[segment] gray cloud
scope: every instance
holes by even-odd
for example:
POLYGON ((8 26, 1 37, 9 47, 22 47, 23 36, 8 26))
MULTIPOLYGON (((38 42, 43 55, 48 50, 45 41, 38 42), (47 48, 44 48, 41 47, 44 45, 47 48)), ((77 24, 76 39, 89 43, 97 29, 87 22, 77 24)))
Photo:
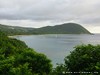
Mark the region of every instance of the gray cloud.
POLYGON ((24 23, 29 24, 29 26, 32 26, 32 23, 34 28, 35 25, 36 27, 36 25, 33 24, 37 24, 37 26, 38 27, 42 26, 44 24, 44 25, 46 24, 50 24, 50 25, 58 23, 69 22, 76 22, 84 24, 88 26, 89 24, 92 25, 98 25, 98 27, 100 23, 99 19, 100 21, 100 8, 99 10, 100 5, 100 1, 98 0, 0 0, 0 22, 2 23, 6 22, 7 23, 14 24, 18 23, 16 24, 22 24, 24 27, 24 23), (42 25, 39 24, 43 23, 42 25), (22 22, 25 21, 27 22, 22 22), (32 22, 33 20, 33 23, 32 22))

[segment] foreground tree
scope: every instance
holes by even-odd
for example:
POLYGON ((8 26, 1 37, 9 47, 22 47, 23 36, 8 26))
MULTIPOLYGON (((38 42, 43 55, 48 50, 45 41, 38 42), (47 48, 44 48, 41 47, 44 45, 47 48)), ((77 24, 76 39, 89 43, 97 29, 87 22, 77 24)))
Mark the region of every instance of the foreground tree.
POLYGON ((65 71, 66 71, 65 65, 63 64, 57 64, 56 68, 53 69, 50 75, 66 75, 65 71))
POLYGON ((1 35, 0 40, 0 75, 47 75, 51 72, 52 68, 51 61, 43 54, 35 52, 33 49, 28 48, 24 42, 11 38, 9 38, 5 36, 1 35))
POLYGON ((71 52, 71 54, 66 57, 65 60, 65 66, 67 71, 66 74, 67 75, 68 72, 70 72, 70 75, 99 75, 100 73, 100 45, 94 46, 90 44, 88 45, 83 45, 75 47, 75 50, 71 52))

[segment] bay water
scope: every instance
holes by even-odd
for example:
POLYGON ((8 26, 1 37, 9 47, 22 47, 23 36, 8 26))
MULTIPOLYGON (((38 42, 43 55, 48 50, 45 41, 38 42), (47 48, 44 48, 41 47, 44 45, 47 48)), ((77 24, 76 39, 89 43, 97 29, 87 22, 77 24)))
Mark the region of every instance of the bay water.
POLYGON ((42 53, 46 55, 50 60, 51 58, 52 63, 54 66, 55 68, 57 62, 58 63, 64 63, 64 58, 69 55, 71 51, 73 51, 75 46, 85 44, 91 44, 95 45, 100 44, 100 34, 89 35, 83 34, 48 34, 44 35, 26 35, 22 36, 24 35, 18 36, 14 36, 14 38, 16 38, 20 40, 25 42, 29 47, 34 49, 36 51, 40 53, 42 53))

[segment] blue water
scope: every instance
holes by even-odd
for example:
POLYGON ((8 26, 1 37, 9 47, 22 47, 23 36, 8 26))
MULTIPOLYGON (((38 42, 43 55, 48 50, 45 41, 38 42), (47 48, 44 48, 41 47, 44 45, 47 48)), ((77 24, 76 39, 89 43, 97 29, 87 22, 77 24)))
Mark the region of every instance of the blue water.
POLYGON ((57 62, 58 63, 64 63, 64 60, 65 56, 69 55, 71 50, 72 51, 73 51, 75 46, 82 44, 94 44, 92 45, 100 44, 100 34, 90 35, 85 35, 81 34, 83 35, 78 35, 72 34, 74 35, 70 34, 54 34, 50 35, 50 34, 48 35, 38 35, 22 36, 14 36, 14 37, 23 41, 30 47, 34 49, 35 49, 35 51, 43 53, 47 56, 48 56, 48 58, 52 60, 52 64, 53 64, 55 68, 57 62))

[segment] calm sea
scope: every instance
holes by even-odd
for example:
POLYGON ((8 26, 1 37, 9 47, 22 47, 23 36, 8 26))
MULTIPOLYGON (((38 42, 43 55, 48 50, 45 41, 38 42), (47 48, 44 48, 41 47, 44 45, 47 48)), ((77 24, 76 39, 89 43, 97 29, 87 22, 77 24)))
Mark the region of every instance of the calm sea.
POLYGON ((50 34, 48 35, 38 35, 22 36, 14 36, 14 37, 23 41, 31 48, 35 49, 35 51, 43 53, 47 56, 48 56, 48 58, 52 60, 52 64, 53 64, 55 68, 57 62, 58 63, 64 63, 64 59, 65 57, 66 56, 70 54, 70 51, 73 51, 75 46, 83 44, 94 44, 92 45, 100 44, 100 34, 90 35, 84 35, 82 34, 78 35, 72 34, 74 35, 70 34, 50 34))

